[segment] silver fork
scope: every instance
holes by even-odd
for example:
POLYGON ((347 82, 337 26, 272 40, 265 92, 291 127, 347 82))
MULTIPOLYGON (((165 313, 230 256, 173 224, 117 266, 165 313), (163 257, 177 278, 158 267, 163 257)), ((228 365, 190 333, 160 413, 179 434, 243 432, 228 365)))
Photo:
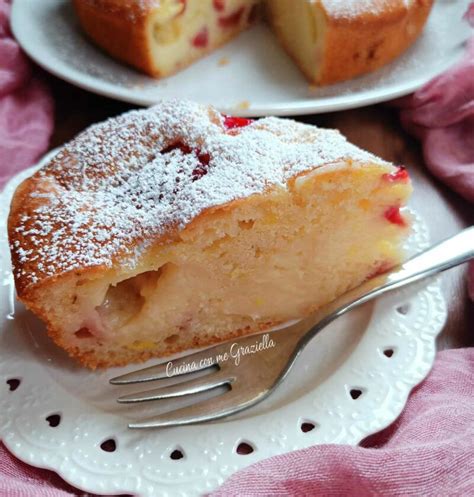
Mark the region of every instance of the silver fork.
POLYGON ((180 379, 190 372, 214 369, 210 374, 179 383, 120 397, 118 403, 134 403, 174 398, 205 392, 225 385, 229 389, 221 395, 138 422, 129 424, 129 428, 153 428, 204 422, 233 414, 248 408, 263 400, 283 381, 303 349, 313 337, 338 317, 355 308, 388 292, 451 268, 474 258, 474 225, 417 255, 388 273, 374 277, 325 306, 313 315, 285 328, 258 335, 247 336, 232 343, 233 356, 237 355, 237 349, 244 350, 261 343, 258 353, 241 354, 240 361, 237 366, 234 357, 230 357, 229 342, 218 345, 174 360, 171 367, 169 361, 111 379, 113 386, 148 382, 173 377, 180 379))

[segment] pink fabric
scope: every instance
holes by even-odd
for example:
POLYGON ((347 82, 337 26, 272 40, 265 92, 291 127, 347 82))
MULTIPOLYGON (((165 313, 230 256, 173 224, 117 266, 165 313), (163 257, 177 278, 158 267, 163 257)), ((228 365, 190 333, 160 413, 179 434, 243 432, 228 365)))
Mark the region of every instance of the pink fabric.
POLYGON ((464 16, 464 19, 472 26, 474 26, 474 2, 471 2, 469 5, 467 10, 464 16))
MULTIPOLYGON (((456 65, 430 82, 414 94, 392 102, 400 108, 400 119, 405 128, 412 134, 421 140, 425 162, 429 170, 438 178, 469 201, 474 203, 474 37, 468 44, 465 57, 456 65)), ((474 263, 471 263, 468 270, 468 290, 470 298, 474 301, 474 263)), ((472 2, 464 17, 474 26, 474 2, 472 2)))
POLYGON ((401 108, 400 117, 402 123, 408 131, 421 140, 426 165, 433 174, 469 201, 474 202, 474 37, 468 44, 464 59, 451 69, 434 79, 414 94, 398 100, 394 103, 401 108))
POLYGON ((440 352, 430 375, 421 386, 414 390, 400 418, 386 430, 366 440, 362 447, 327 445, 317 446, 265 460, 239 472, 229 478, 219 490, 213 493, 212 497, 285 495, 302 496, 318 495, 325 496, 368 496, 377 495, 406 497, 411 496, 466 496, 474 494, 474 349, 460 349, 440 352))
POLYGON ((52 99, 44 85, 36 76, 32 75, 31 65, 10 33, 9 24, 10 3, 5 0, 0 0, 0 189, 10 176, 30 165, 46 150, 53 127, 53 104, 52 99))
POLYGON ((52 472, 31 467, 21 462, 14 457, 6 450, 4 446, 0 442, 0 497, 61 497, 87 495, 74 489, 65 483, 59 476, 52 472))
MULTIPOLYGON (((31 65, 11 35, 9 24, 10 3, 5 0, 0 0, 0 190, 7 179, 19 171, 33 164, 39 156, 46 151, 53 126, 53 104, 52 99, 43 83, 33 75, 31 65)), ((55 491, 52 484, 59 489, 67 488, 60 478, 52 473, 31 468, 12 457, 0 442, 0 496, 18 497, 23 496, 53 496, 71 495, 67 492, 55 491)))
MULTIPOLYGON (((359 447, 329 445, 317 446, 265 460, 235 474, 212 496, 244 496, 291 495, 304 497, 309 495, 340 496, 384 495, 389 496, 465 496, 474 494, 474 349, 460 349, 439 352, 431 375, 412 393, 400 418, 387 429, 369 438, 359 447)), ((32 468, 16 460, 0 445, 0 497, 59 497, 85 495, 65 484, 53 473, 32 468)))

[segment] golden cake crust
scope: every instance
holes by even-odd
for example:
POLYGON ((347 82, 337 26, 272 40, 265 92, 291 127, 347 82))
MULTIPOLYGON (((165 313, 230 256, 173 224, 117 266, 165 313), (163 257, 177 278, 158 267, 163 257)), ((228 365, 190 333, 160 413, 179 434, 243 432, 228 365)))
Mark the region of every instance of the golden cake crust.
MULTIPOLYGON (((226 43, 250 24, 245 19, 250 14, 245 13, 235 26, 230 26, 225 29, 219 39, 208 46, 200 46, 198 50, 190 50, 170 69, 162 69, 160 60, 154 60, 153 50, 154 38, 154 16, 160 12, 163 2, 159 0, 123 1, 119 0, 73 0, 73 4, 80 23, 84 31, 95 44, 117 59, 146 73, 157 78, 169 76, 186 67, 196 60, 226 43)), ((189 9, 186 0, 182 0, 182 13, 189 9)), ((250 2, 248 8, 253 7, 250 2)))
POLYGON ((72 0, 81 6, 85 6, 94 9, 94 13, 101 12, 106 15, 112 16, 115 18, 121 17, 130 22, 136 22, 146 16, 151 11, 159 5, 160 0, 108 0, 83 0, 79 2, 72 0))
POLYGON ((157 0, 145 0, 138 2, 131 1, 125 2, 118 0, 73 0, 74 7, 82 28, 93 41, 114 57, 152 75, 155 73, 148 40, 147 27, 149 15, 157 5, 157 0))
POLYGON ((284 19, 278 19, 271 0, 267 0, 267 8, 270 22, 283 47, 295 61, 309 81, 317 85, 326 85, 349 79, 375 70, 390 62, 406 50, 416 39, 423 29, 433 4, 433 0, 301 0, 307 4, 306 15, 312 15, 314 26, 321 41, 318 45, 317 53, 310 55, 315 57, 314 64, 303 64, 300 53, 288 43, 285 34, 284 19))
MULTIPOLYGON (((375 70, 390 62, 401 54, 412 44, 422 31, 431 9, 434 0, 368 0, 372 5, 370 10, 359 10, 351 15, 350 10, 330 8, 331 0, 325 0, 323 6, 327 21, 327 35, 319 78, 316 83, 324 85, 352 78, 375 70)), ((354 3, 348 0, 347 4, 354 3)))

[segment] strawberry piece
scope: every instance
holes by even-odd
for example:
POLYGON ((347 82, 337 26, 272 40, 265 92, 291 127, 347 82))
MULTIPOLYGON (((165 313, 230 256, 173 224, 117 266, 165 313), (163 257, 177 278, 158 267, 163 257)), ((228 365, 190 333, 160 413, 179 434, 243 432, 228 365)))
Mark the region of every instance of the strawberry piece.
MULTIPOLYGON (((185 154, 194 154, 199 162, 199 164, 195 167, 191 173, 192 179, 193 182, 201 178, 207 174, 211 158, 210 154, 206 152, 203 152, 199 149, 193 149, 187 145, 179 141, 170 145, 161 151, 162 154, 166 154, 178 149, 182 151, 184 155, 185 154)), ((176 179, 176 183, 180 183, 180 179, 178 176, 176 179)), ((174 193, 178 192, 176 189, 174 193)), ((182 173, 182 170, 178 171, 182 173)))
POLYGON ((201 178, 208 173, 208 168, 210 160, 210 156, 209 153, 202 153, 198 150, 196 150, 197 156, 200 163, 192 172, 192 180, 193 182, 201 178))
POLYGON ((394 265, 395 264, 388 262, 390 261, 385 261, 378 264, 377 264, 373 271, 367 276, 367 279, 370 279, 385 273, 391 269, 394 265))
POLYGON ((210 154, 208 153, 201 153, 199 150, 198 152, 198 159, 201 164, 205 166, 208 166, 210 161, 210 154))
POLYGON ((396 224, 402 226, 406 226, 406 221, 400 212, 400 207, 398 206, 391 206, 385 211, 384 216, 387 220, 393 224, 396 224))
POLYGON ((216 11, 220 12, 224 11, 225 7, 225 0, 213 0, 213 6, 216 11))
POLYGON ((227 129, 231 129, 243 127, 250 125, 253 121, 254 120, 240 117, 229 116, 225 115, 227 116, 224 116, 224 125, 227 129))
POLYGON ((399 166, 395 172, 388 174, 388 173, 383 175, 382 178, 385 180, 389 182, 407 182, 409 179, 409 175, 407 171, 403 166, 399 166))
POLYGON ((227 16, 218 18, 218 22, 219 26, 223 28, 228 28, 236 26, 240 21, 245 10, 245 7, 241 7, 241 8, 232 13, 227 16))
POLYGON ((192 45, 197 48, 205 48, 208 46, 209 40, 209 35, 208 28, 204 27, 200 32, 196 34, 192 41, 192 45))

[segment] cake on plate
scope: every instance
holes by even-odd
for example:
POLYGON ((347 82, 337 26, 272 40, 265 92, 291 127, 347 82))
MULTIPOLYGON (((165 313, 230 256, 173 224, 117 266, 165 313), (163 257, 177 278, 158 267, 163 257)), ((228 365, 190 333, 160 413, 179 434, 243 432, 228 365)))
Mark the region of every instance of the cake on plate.
POLYGON ((248 27, 256 13, 254 9, 259 0, 139 0, 135 1, 113 0, 73 0, 76 13, 84 30, 93 41, 112 56, 137 68, 154 77, 164 77, 172 74, 225 43, 248 27))
POLYGON ((411 46, 422 31, 432 7, 433 0, 266 0, 269 21, 281 44, 302 71, 309 81, 317 85, 324 85, 349 79, 376 70, 394 59, 411 46))
POLYGON ((137 68, 154 77, 168 76, 225 43, 249 26, 255 18, 259 5, 264 8, 268 22, 282 45, 311 83, 322 85, 345 80, 377 69, 396 58, 412 44, 421 32, 431 9, 434 0, 145 0, 135 1, 113 0, 72 0, 81 25, 90 38, 112 56, 137 68))
POLYGON ((13 199, 9 219, 9 235, 16 287, 20 300, 46 323, 50 338, 88 368, 122 365, 214 343, 255 332, 306 315, 375 274, 400 262, 400 246, 409 231, 409 222, 401 211, 412 188, 406 171, 348 143, 341 133, 279 118, 248 119, 224 116, 212 108, 185 101, 168 101, 146 110, 135 110, 93 126, 61 148, 52 160, 18 187, 13 199))

